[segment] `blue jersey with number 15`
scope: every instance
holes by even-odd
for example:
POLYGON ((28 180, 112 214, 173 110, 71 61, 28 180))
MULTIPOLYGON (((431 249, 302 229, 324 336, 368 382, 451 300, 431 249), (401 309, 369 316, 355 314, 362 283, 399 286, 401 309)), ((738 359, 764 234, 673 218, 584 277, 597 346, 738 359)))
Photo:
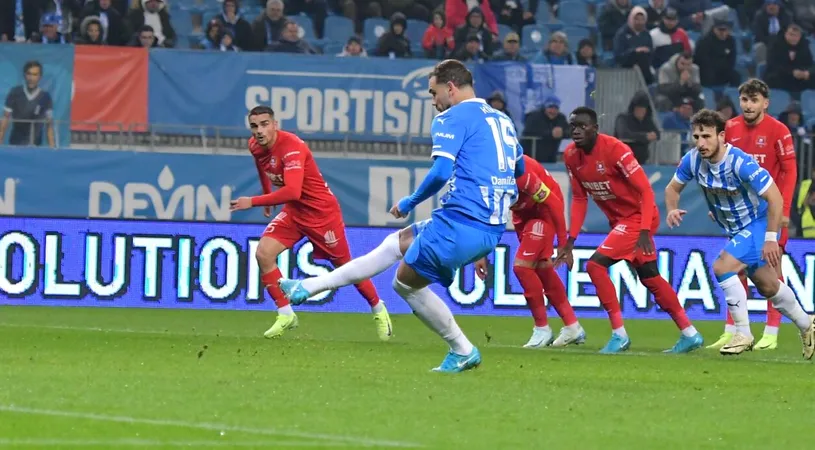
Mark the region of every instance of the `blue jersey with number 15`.
POLYGON ((487 225, 503 225, 507 223, 509 209, 518 196, 515 177, 515 165, 523 155, 512 121, 503 113, 489 106, 481 99, 470 99, 457 104, 434 118, 431 130, 433 147, 431 156, 448 158, 454 161, 453 174, 448 183, 449 191, 439 200, 443 209, 456 212, 487 225))

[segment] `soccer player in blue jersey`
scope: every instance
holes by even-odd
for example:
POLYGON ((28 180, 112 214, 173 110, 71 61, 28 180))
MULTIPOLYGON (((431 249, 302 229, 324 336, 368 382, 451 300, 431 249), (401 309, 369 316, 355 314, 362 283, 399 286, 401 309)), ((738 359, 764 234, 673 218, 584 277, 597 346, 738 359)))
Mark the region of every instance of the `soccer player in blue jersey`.
POLYGON ((754 341, 750 328, 746 293, 737 275, 741 271, 745 269, 761 295, 769 299, 778 310, 799 328, 803 345, 803 357, 809 361, 815 352, 815 316, 808 316, 798 302, 793 291, 778 279, 775 269, 780 263, 780 252, 777 240, 783 213, 783 198, 769 172, 757 164, 753 158, 738 148, 725 143, 725 121, 717 112, 705 109, 697 113, 691 120, 693 138, 696 144, 682 159, 673 178, 665 190, 668 226, 674 227, 680 224, 686 211, 678 209, 680 194, 686 184, 695 179, 701 188, 714 219, 730 238, 714 263, 713 270, 736 326, 736 334, 719 350, 722 355, 740 354, 752 349, 754 341))
MULTIPOLYGON (((380 273, 401 259, 393 285, 396 292, 410 305, 416 316, 449 344, 450 350, 441 364, 432 370, 440 372, 461 372, 479 366, 482 356, 460 329, 447 305, 428 286, 435 282, 449 288, 456 270, 487 255, 497 244, 506 227, 509 209, 519 193, 515 178, 524 174, 523 154, 510 118, 475 97, 472 75, 463 63, 455 60, 444 60, 436 66, 429 79, 429 91, 440 114, 434 118, 431 129, 433 166, 414 194, 400 200, 390 211, 397 218, 406 218, 416 206, 435 194, 447 183, 449 190, 441 199, 441 207, 433 212, 431 219, 417 223, 387 237, 378 248, 324 276, 302 280, 281 280, 280 285, 293 304, 302 303, 312 295, 327 289, 336 288, 380 273)), ((539 202, 545 198, 544 187, 538 182, 533 184, 541 189, 531 195, 539 202)))

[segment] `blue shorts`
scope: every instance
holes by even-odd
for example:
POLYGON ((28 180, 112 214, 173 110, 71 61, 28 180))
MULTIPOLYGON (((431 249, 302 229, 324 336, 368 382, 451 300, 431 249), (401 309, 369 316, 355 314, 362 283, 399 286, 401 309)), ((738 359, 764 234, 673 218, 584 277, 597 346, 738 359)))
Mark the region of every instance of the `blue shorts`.
POLYGON ((412 225, 414 240, 408 249, 404 257, 404 262, 421 276, 432 282, 448 287, 452 284, 456 270, 489 254, 498 244, 501 234, 472 227, 450 218, 441 211, 437 210, 432 213, 432 218, 412 225))
POLYGON ((747 226, 741 231, 732 237, 726 245, 723 250, 733 256, 741 262, 747 265, 747 273, 750 275, 758 269, 766 265, 766 261, 762 260, 762 251, 765 240, 765 233, 767 230, 767 223, 766 218, 755 221, 747 226))

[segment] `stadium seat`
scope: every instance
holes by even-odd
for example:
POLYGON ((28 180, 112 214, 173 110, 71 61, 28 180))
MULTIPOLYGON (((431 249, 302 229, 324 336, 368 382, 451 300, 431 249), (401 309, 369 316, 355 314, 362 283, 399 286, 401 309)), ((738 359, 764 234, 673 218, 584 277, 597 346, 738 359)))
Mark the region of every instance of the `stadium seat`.
POLYGON ((729 87, 729 86, 724 88, 723 94, 729 97, 735 106, 736 104, 737 108, 739 104, 739 99, 738 88, 736 87, 729 87))
POLYGON ((364 21, 364 40, 370 45, 375 46, 380 36, 389 30, 390 26, 388 20, 381 18, 369 18, 364 21))
POLYGON ((298 24, 299 28, 299 37, 308 41, 316 40, 316 37, 313 23, 310 17, 301 14, 297 15, 289 16, 288 19, 298 24))
POLYGON ((550 12, 548 3, 542 1, 539 5, 535 18, 538 24, 541 24, 549 22, 551 14, 550 12))
POLYGON ((716 100, 716 95, 715 91, 707 87, 703 87, 703 94, 705 98, 705 108, 711 109, 715 109, 717 101, 716 100))
POLYGON ((425 32, 429 25, 427 22, 421 20, 411 19, 407 19, 407 25, 406 34, 412 45, 417 43, 421 48, 421 42, 425 32))
POLYGON ((567 36, 569 41, 570 49, 576 51, 578 43, 583 39, 591 39, 591 33, 587 28, 578 26, 567 26, 562 30, 567 36))
POLYGON ((785 111, 792 99, 788 91, 777 89, 770 89, 770 95, 771 101, 768 109, 770 114, 774 117, 778 117, 778 115, 785 111))
POLYGON ((354 24, 352 20, 342 16, 330 16, 326 18, 325 25, 325 39, 328 41, 336 42, 344 44, 354 33, 354 24))
POLYGON ((499 38, 499 42, 502 43, 507 34, 508 34, 514 30, 509 26, 501 24, 498 25, 499 38))
POLYGON ((334 56, 342 52, 345 46, 345 42, 327 42, 323 47, 323 53, 326 55, 334 56))
POLYGON ((558 11, 558 19, 567 25, 572 25, 585 26, 589 24, 589 16, 587 4, 582 0, 564 0, 560 5, 558 11))
POLYGON ((255 18, 257 18, 260 14, 264 12, 264 8, 256 6, 241 6, 240 11, 241 16, 251 24, 255 18))
POLYGON ((807 90, 802 93, 801 98, 801 103, 803 110, 804 117, 815 118, 815 90, 807 90))
POLYGON ((193 33, 192 13, 188 10, 179 9, 171 12, 171 23, 177 35, 181 36, 194 34, 193 33))
POLYGON ((531 51, 538 51, 548 42, 549 36, 549 32, 543 27, 536 25, 525 25, 522 30, 522 47, 524 52, 531 51))

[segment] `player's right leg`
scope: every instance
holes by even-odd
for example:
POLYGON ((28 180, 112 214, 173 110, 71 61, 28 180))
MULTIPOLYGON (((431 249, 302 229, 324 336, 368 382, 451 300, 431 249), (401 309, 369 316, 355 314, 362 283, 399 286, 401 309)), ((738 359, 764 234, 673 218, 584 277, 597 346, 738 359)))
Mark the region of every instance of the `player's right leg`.
POLYGON ((534 324, 532 335, 523 348, 541 348, 551 345, 554 340, 554 336, 548 322, 547 313, 544 296, 544 287, 536 272, 537 263, 540 259, 551 257, 551 243, 548 255, 546 241, 551 241, 553 237, 546 234, 544 221, 540 219, 528 220, 518 232, 519 244, 515 257, 513 268, 514 273, 523 288, 524 296, 533 318, 534 324))
POLYGON ((720 353, 724 355, 733 355, 752 350, 754 343, 754 339, 751 332, 747 303, 747 294, 737 274, 746 268, 751 254, 751 240, 745 238, 742 234, 738 234, 730 240, 714 262, 713 271, 719 285, 724 293, 729 312, 734 321, 735 331, 730 340, 720 348, 720 353))
POLYGON ((280 253, 293 246, 301 237, 287 213, 283 211, 270 222, 263 234, 257 248, 255 256, 258 262, 261 273, 261 280, 278 308, 278 315, 276 321, 263 335, 268 338, 276 338, 281 336, 288 330, 298 327, 298 320, 291 307, 288 300, 278 285, 281 275, 280 271, 277 265, 277 259, 280 253))
MULTIPOLYGON (((601 349, 600 353, 618 353, 629 349, 631 342, 625 329, 620 305, 615 287, 608 273, 609 267, 621 260, 632 257, 636 243, 635 233, 628 231, 626 225, 622 224, 615 227, 591 257, 586 266, 587 271, 603 307, 609 315, 612 331, 612 336, 606 345, 601 349)), ((636 226, 631 229, 638 229, 636 226)))

